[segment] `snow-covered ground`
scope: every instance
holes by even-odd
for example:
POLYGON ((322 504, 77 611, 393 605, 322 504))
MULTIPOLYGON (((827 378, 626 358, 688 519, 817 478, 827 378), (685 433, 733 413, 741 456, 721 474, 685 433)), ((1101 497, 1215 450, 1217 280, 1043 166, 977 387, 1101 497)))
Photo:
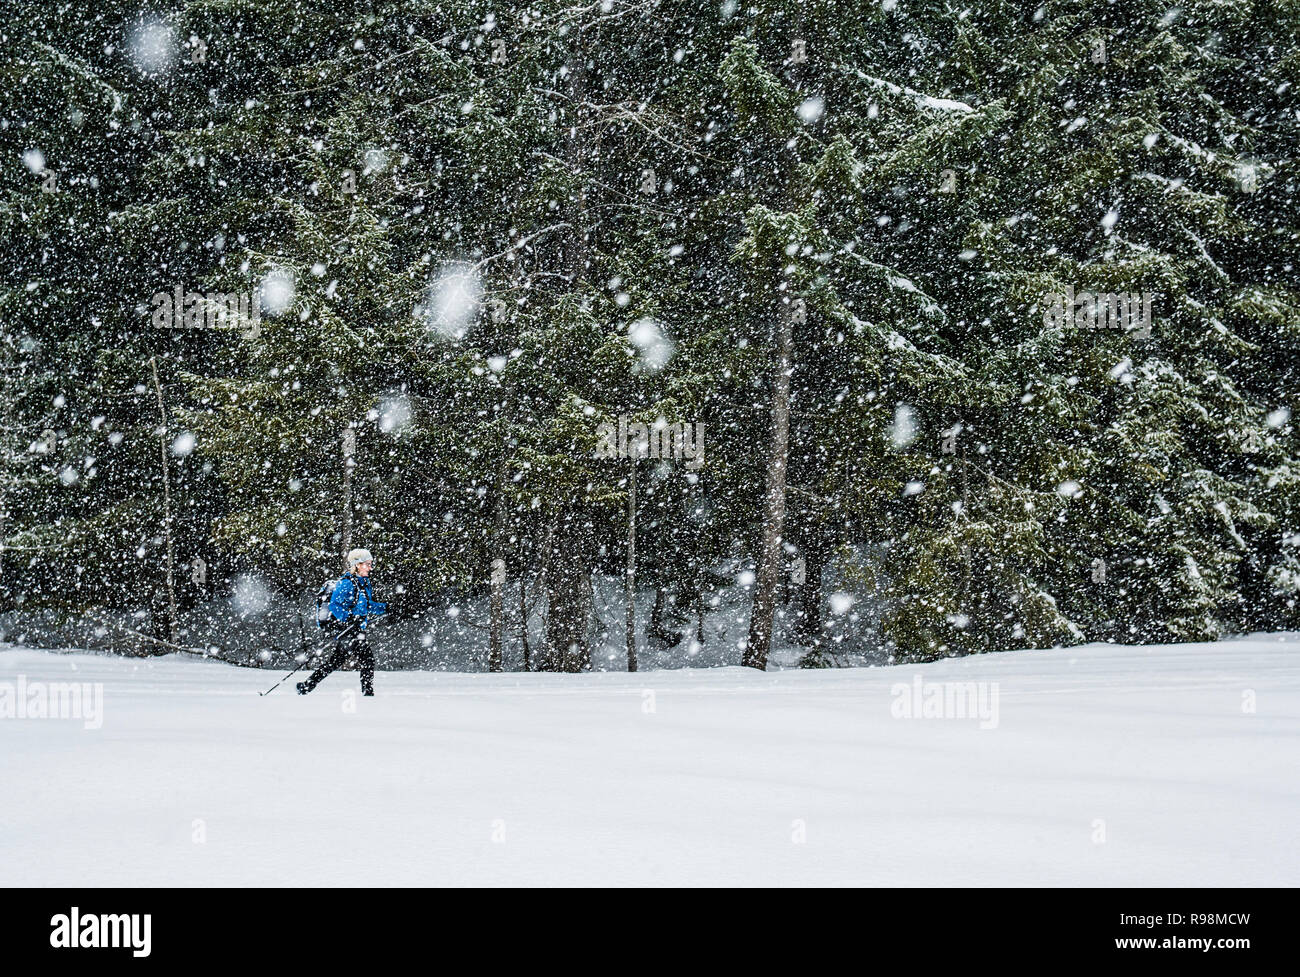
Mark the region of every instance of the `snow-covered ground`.
POLYGON ((0 885, 124 885, 773 884, 881 885, 1295 885, 1300 882, 1300 634, 1259 635, 1212 644, 1135 647, 1099 646, 988 655, 921 666, 759 673, 738 668, 568 675, 384 672, 373 700, 358 697, 356 672, 335 673, 311 697, 296 697, 288 683, 267 698, 257 696, 281 674, 182 658, 134 660, 87 654, 0 649, 0 696, 39 698, 43 682, 102 683, 102 719, 0 718, 0 885), (976 682, 984 718, 902 718, 897 714, 950 683, 976 682))

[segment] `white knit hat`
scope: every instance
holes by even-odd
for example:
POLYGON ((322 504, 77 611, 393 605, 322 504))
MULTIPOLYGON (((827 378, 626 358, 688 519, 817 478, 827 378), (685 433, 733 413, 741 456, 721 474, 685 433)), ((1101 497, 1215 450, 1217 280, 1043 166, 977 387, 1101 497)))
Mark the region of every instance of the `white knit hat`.
POLYGON ((347 555, 348 570, 353 570, 358 564, 368 562, 373 562, 373 557, 368 549, 358 548, 350 551, 347 555))

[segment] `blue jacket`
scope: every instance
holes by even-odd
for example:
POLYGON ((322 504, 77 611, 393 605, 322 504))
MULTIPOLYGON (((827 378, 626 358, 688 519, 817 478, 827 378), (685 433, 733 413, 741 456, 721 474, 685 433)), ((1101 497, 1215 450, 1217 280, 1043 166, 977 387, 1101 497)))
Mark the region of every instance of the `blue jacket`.
POLYGON ((374 600, 369 578, 349 573, 342 577, 333 590, 329 604, 329 611, 337 621, 345 622, 359 618, 361 630, 366 630, 367 618, 384 614, 388 604, 374 600))

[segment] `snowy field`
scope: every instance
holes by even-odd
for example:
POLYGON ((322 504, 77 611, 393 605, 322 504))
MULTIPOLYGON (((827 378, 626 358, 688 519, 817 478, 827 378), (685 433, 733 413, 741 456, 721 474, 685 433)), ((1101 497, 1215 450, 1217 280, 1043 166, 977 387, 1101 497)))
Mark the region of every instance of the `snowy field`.
POLYGON ((102 718, 0 719, 0 885, 840 885, 1252 886, 1300 884, 1300 634, 1259 635, 1212 644, 1029 651, 888 668, 758 673, 738 668, 562 675, 380 672, 375 699, 358 698, 356 672, 335 673, 306 699, 286 685, 264 699, 256 694, 282 675, 178 657, 149 660, 0 648, 0 696, 52 682, 102 683, 102 718), (951 684, 977 682, 984 718, 902 718, 896 714, 951 684))

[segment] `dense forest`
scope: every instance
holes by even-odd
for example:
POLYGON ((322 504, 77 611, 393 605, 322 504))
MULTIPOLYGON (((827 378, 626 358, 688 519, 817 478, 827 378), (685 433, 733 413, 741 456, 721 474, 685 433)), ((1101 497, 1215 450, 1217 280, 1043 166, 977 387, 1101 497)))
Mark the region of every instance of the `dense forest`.
POLYGON ((1300 555, 1297 350, 1300 346, 1300 6, 1290 2, 1040 2, 609 0, 528 3, 221 0, 82 4, 23 0, 4 25, 0 128, 0 633, 154 654, 181 646, 244 655, 299 635, 295 616, 355 545, 377 554, 376 580, 411 627, 403 664, 436 666, 448 641, 474 649, 467 667, 572 671, 684 661, 825 666, 1103 641, 1143 644, 1297 626, 1300 555))

